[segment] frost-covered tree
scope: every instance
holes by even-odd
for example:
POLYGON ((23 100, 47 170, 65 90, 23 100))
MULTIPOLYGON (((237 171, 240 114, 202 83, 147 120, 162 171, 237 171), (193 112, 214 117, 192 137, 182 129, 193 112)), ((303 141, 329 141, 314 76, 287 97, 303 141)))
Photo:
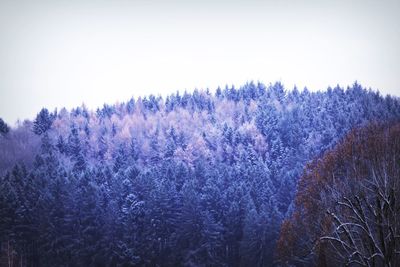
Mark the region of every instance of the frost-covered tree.
POLYGON ((8 125, 4 121, 1 117, 0 119, 0 134, 5 135, 9 132, 10 129, 8 125))
POLYGON ((397 266, 400 260, 399 225, 398 221, 400 209, 399 197, 400 193, 399 181, 400 167, 398 159, 400 152, 400 142, 399 138, 400 124, 393 125, 383 124, 373 124, 368 127, 354 130, 333 150, 311 164, 299 182, 294 213, 283 225, 278 244, 278 254, 281 261, 329 266, 347 265, 372 266, 397 266))
MULTIPOLYGON (((400 101, 397 97, 384 96, 355 84, 345 89, 339 86, 318 92, 284 88, 281 83, 266 85, 249 81, 241 87, 229 86, 212 94, 207 90, 177 92, 164 98, 160 96, 143 96, 124 103, 105 104, 94 112, 83 105, 69 111, 64 108, 51 114, 45 108, 40 112, 34 122, 27 120, 11 128, 0 140, 0 256, 0 265, 13 266, 275 266, 274 255, 282 255, 280 263, 311 264, 313 254, 306 254, 314 244, 310 240, 319 240, 319 255, 336 263, 341 262, 339 257, 329 254, 337 248, 341 255, 348 257, 350 249, 338 248, 331 238, 335 238, 349 244, 343 225, 334 220, 336 216, 342 223, 363 224, 362 220, 354 218, 355 212, 346 206, 324 206, 329 199, 349 203, 344 199, 366 190, 373 195, 363 199, 362 209, 368 214, 368 226, 380 230, 387 239, 374 250, 377 265, 382 253, 385 257, 396 258, 386 250, 398 241, 383 221, 392 222, 394 217, 390 210, 397 188, 391 179, 384 180, 384 170, 393 171, 388 162, 397 162, 395 158, 386 157, 385 165, 374 168, 377 183, 369 176, 358 188, 351 178, 335 190, 330 187, 320 189, 322 172, 306 181, 301 177, 311 160, 329 152, 351 129, 365 126, 372 121, 385 121, 389 126, 400 120, 400 101), (304 214, 298 214, 298 194, 303 194, 304 214), (371 216, 380 213, 383 222, 374 223, 371 216), (320 235, 310 236, 318 226, 326 230, 320 235), (309 221, 293 224, 291 219, 300 217, 309 221), (315 206, 309 196, 320 201, 315 206), (325 211, 322 215, 313 209, 325 211), (372 205, 372 211, 364 210, 372 205)), ((380 239, 379 231, 368 236, 358 229, 345 225, 357 240, 380 239)), ((362 256, 371 255, 360 249, 360 242, 354 242, 362 256)), ((359 155, 352 154, 347 163, 360 159, 359 155)), ((357 206, 357 199, 349 199, 353 206, 357 206)), ((386 147, 395 148, 397 140, 386 147)), ((365 173, 373 171, 365 167, 365 173)))
POLYGON ((43 108, 37 115, 33 125, 33 130, 35 134, 40 135, 44 133, 50 129, 53 122, 54 117, 53 116, 46 108, 43 108))

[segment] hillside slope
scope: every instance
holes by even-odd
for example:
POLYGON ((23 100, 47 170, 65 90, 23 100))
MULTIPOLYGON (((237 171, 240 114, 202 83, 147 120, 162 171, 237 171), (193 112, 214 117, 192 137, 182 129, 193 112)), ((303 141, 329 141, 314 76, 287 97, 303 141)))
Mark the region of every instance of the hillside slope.
POLYGON ((345 90, 339 87, 320 92, 299 91, 295 88, 287 92, 279 82, 268 86, 251 82, 239 88, 217 89, 214 95, 207 91, 169 95, 166 99, 153 95, 103 107, 93 112, 82 106, 69 111, 65 109, 53 112, 43 109, 33 122, 27 121, 0 135, 0 170, 3 174, 0 184, 0 223, 1 263, 42 266, 273 266, 273 254, 281 223, 292 211, 297 182, 307 162, 331 148, 354 127, 365 125, 372 121, 394 122, 400 120, 400 100, 396 98, 365 90, 357 83, 345 90))

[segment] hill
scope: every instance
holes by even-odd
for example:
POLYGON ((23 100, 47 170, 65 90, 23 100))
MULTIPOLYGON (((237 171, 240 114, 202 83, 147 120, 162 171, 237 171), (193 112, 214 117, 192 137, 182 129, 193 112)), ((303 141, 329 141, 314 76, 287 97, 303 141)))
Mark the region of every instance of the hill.
POLYGON ((208 91, 178 92, 165 98, 152 95, 112 105, 105 104, 102 108, 92 111, 83 106, 71 110, 49 111, 45 108, 40 111, 34 121, 25 121, 17 127, 2 131, 0 138, 1 153, 0 158, 0 233, 2 262, 14 265, 55 266, 273 266, 273 253, 282 222, 292 214, 297 185, 307 163, 332 148, 353 128, 367 125, 373 121, 397 122, 400 118, 400 100, 390 96, 383 97, 377 92, 365 89, 357 83, 345 89, 338 87, 321 92, 300 91, 295 88, 287 92, 280 83, 268 85, 250 82, 237 89, 233 87, 219 88, 213 94, 208 91))

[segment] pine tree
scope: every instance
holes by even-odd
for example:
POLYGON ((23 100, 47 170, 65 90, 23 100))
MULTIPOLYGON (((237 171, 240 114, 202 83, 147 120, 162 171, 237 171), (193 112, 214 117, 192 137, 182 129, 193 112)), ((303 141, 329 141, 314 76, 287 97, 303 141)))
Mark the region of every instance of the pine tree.
POLYGON ((0 118, 0 134, 5 135, 8 133, 10 129, 8 125, 4 122, 2 118, 0 118))
POLYGON ((59 135, 58 138, 56 147, 57 147, 59 152, 63 154, 68 154, 68 147, 64 140, 63 136, 61 135, 59 135))
POLYGON ((33 129, 34 133, 38 135, 40 135, 44 133, 50 129, 52 125, 53 121, 53 117, 46 108, 42 108, 42 110, 38 113, 34 122, 33 129))
POLYGON ((82 152, 80 140, 78 135, 78 131, 75 126, 71 126, 71 132, 68 139, 68 149, 71 159, 74 163, 73 167, 73 171, 77 173, 82 172, 86 169, 86 162, 82 152))
POLYGON ((115 159, 113 170, 115 173, 119 171, 121 168, 125 169, 125 167, 128 163, 128 157, 125 150, 125 146, 121 144, 118 149, 115 159))

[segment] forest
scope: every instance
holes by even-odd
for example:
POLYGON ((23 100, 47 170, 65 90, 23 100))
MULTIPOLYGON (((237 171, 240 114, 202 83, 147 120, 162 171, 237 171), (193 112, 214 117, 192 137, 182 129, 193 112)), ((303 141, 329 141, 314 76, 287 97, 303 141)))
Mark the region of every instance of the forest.
POLYGON ((321 91, 287 89, 279 82, 266 85, 259 82, 249 82, 239 87, 227 86, 223 89, 176 92, 165 97, 151 95, 132 98, 123 103, 105 104, 96 110, 90 110, 84 105, 71 109, 49 110, 45 107, 38 112, 34 120, 23 120, 12 126, 0 118, 0 266, 261 266, 400 266, 400 98, 364 88, 357 82, 346 88, 338 86, 321 91))

